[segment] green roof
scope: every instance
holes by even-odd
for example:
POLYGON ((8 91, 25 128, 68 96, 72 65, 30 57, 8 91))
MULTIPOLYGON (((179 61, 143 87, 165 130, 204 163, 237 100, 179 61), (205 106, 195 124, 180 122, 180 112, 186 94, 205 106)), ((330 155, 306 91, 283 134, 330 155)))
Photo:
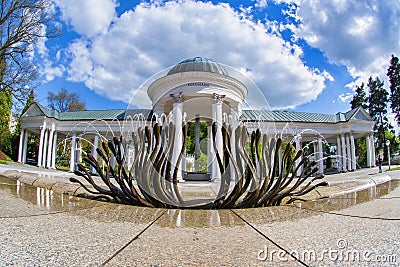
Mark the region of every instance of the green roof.
POLYGON ((86 111, 64 112, 60 112, 59 120, 111 120, 116 119, 120 117, 121 117, 124 112, 124 110, 90 110, 86 111))
MULTIPOLYGON (((349 120, 362 108, 359 107, 344 113, 331 114, 311 113, 305 112, 283 111, 248 110, 243 110, 242 114, 240 119, 245 122, 258 121, 292 122, 321 123, 334 123, 345 122, 349 120)), ((61 121, 74 121, 111 120, 123 120, 130 117, 134 118, 142 115, 147 120, 152 120, 153 111, 149 109, 132 109, 124 110, 120 109, 116 110, 92 110, 69 112, 59 112, 54 110, 50 110, 37 102, 36 104, 46 117, 54 118, 61 121)))
POLYGON ((146 109, 137 109, 133 110, 90 110, 86 111, 66 112, 60 112, 59 120, 65 121, 70 120, 123 120, 129 116, 133 117, 138 116, 141 114, 145 117, 146 120, 151 120, 152 110, 146 109))
POLYGON ((49 117, 58 118, 59 116, 59 112, 55 110, 51 110, 38 103, 34 102, 36 103, 32 103, 32 105, 35 104, 37 105, 39 109, 43 112, 45 116, 49 117))
POLYGON ((46 117, 53 118, 62 121, 76 121, 80 120, 85 121, 90 120, 88 121, 95 120, 122 120, 130 116, 131 117, 142 115, 144 116, 146 120, 151 120, 152 110, 148 109, 135 109, 125 110, 121 109, 115 110, 89 110, 69 112, 59 112, 55 110, 51 110, 38 103, 35 103, 46 117))
POLYGON ((356 108, 344 113, 330 114, 312 113, 304 112, 282 111, 275 111, 253 110, 244 110, 241 116, 241 120, 249 122, 252 121, 259 121, 257 120, 265 121, 288 122, 296 122, 319 123, 334 123, 345 122, 351 119, 356 113, 361 108, 356 108))

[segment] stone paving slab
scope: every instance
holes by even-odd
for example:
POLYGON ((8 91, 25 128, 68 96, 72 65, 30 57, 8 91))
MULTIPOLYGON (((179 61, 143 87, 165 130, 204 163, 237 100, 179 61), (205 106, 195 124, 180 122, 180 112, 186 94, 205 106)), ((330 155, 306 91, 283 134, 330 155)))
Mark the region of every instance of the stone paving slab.
POLYGON ((285 244, 288 250, 296 252, 301 256, 305 255, 304 261, 311 266, 400 266, 400 234, 399 230, 400 224, 400 207, 399 203, 400 187, 382 198, 348 208, 334 213, 322 213, 318 215, 293 221, 275 221, 271 222, 268 209, 262 211, 256 216, 247 210, 236 210, 237 213, 266 235, 280 243, 285 244), (395 262, 373 262, 378 256, 395 258, 395 262), (317 260, 308 257, 310 251, 315 253, 317 260), (354 255, 360 255, 359 259, 354 255), (326 253, 331 253, 331 257, 326 253))
MULTIPOLYGON (((134 236, 138 234, 158 216, 159 210, 152 210, 134 207, 103 203, 101 206, 71 208, 66 212, 56 213, 57 209, 50 212, 45 208, 29 205, 28 201, 5 194, 0 190, 1 211, 0 226, 0 266, 97 266, 130 240, 134 236), (4 206, 9 206, 13 211, 4 211, 4 206), (7 198, 7 202, 3 202, 7 198)), ((69 203, 64 203, 69 207, 69 203)))
MULTIPOLYGON (((259 252, 267 242, 272 248, 279 249, 275 245, 271 243, 255 231, 233 213, 229 210, 198 211, 184 210, 170 210, 153 226, 144 233, 123 251, 104 266, 265 266, 264 263, 257 259, 259 252)), ((274 261, 272 266, 301 266, 301 264, 294 262, 289 263, 285 262, 274 261)))
MULTIPOLYGON (((108 266, 302 266, 299 262, 292 259, 285 252, 294 252, 310 266, 400 266, 400 222, 399 187, 378 199, 367 202, 368 196, 376 196, 386 188, 370 186, 395 178, 400 178, 400 171, 377 174, 371 169, 351 173, 326 176, 332 186, 318 191, 317 197, 324 193, 333 197, 320 204, 315 201, 299 205, 240 210, 171 210, 144 208, 93 201, 62 194, 70 173, 54 172, 21 166, 21 170, 5 171, 11 176, 17 174, 28 179, 35 185, 44 185, 42 189, 20 184, 15 180, 0 180, 0 266, 101 266, 103 262, 108 266), (365 254, 371 259, 382 256, 396 261, 376 262, 366 261, 365 254), (360 258, 344 258, 348 254, 353 257, 356 253, 360 258), (368 189, 362 191, 356 191, 363 187, 368 189), (347 195, 340 194, 347 190, 347 195)), ((6 169, 1 165, 0 174, 6 169)))

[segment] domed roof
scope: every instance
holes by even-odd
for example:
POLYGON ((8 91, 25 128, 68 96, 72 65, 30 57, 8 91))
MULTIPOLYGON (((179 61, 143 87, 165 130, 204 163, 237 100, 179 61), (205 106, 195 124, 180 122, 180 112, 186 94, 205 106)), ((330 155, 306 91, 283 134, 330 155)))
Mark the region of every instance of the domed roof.
POLYGON ((216 73, 222 75, 227 75, 227 73, 225 69, 218 63, 212 60, 206 58, 200 57, 194 57, 180 62, 170 69, 167 75, 175 74, 176 73, 189 72, 196 71, 207 72, 216 73))

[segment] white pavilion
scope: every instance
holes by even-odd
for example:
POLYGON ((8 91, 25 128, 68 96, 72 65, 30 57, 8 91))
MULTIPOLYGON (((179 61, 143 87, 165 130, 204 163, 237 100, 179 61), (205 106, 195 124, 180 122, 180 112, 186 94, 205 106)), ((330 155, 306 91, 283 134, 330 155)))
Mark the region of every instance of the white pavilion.
MULTIPOLYGON (((187 122, 206 122, 209 126, 215 121, 219 126, 226 122, 233 126, 244 124, 249 131, 259 128, 272 137, 280 136, 284 140, 294 142, 298 150, 305 144, 311 144, 315 158, 318 162, 319 173, 324 173, 326 168, 323 144, 328 144, 334 148, 333 164, 337 172, 352 171, 357 168, 356 141, 363 139, 366 143, 366 167, 375 166, 375 155, 373 137, 374 122, 362 106, 344 113, 328 114, 282 111, 270 111, 245 109, 244 105, 248 92, 245 83, 231 76, 221 64, 206 58, 196 57, 180 62, 170 69, 167 74, 153 81, 147 89, 148 96, 152 103, 152 109, 102 110, 94 110, 71 112, 60 112, 48 109, 38 103, 33 103, 21 118, 21 131, 18 161, 22 163, 32 162, 27 155, 28 142, 29 136, 36 135, 40 136, 37 156, 33 161, 37 166, 47 168, 56 168, 59 146, 69 144, 67 151, 70 155, 70 171, 74 171, 82 156, 81 140, 89 140, 93 147, 93 156, 97 156, 95 149, 99 146, 99 139, 111 138, 113 134, 118 136, 126 125, 127 118, 142 118, 142 120, 131 120, 132 124, 148 123, 164 114, 177 125, 187 122)), ((209 137, 207 153, 209 175, 214 179, 220 177, 213 153, 212 142, 209 137)), ((222 134, 218 130, 215 140, 217 150, 222 152, 222 134)), ((174 146, 182 147, 181 130, 176 130, 174 146)), ((127 147, 126 152, 128 165, 132 160, 130 157, 131 149, 127 147)), ((199 147, 198 126, 196 129, 196 151, 199 147)), ((177 148, 171 161, 176 162, 179 153, 177 148)), ((181 178, 186 168, 183 160, 181 178)), ((211 127, 209 127, 208 136, 211 136, 211 127)))

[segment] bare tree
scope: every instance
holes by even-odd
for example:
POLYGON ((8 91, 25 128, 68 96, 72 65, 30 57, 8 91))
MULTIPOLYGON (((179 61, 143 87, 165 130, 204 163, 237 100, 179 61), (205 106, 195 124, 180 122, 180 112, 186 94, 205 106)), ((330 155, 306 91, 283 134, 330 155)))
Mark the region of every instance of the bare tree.
POLYGON ((56 110, 60 112, 73 111, 77 111, 86 110, 86 108, 85 103, 80 100, 78 95, 75 93, 70 93, 65 89, 63 88, 58 94, 52 93, 54 92, 49 92, 47 97, 48 103, 48 107, 52 109, 56 110))
POLYGON ((36 65, 32 61, 32 56, 35 46, 41 39, 54 37, 58 35, 60 31, 53 22, 52 15, 52 2, 49 0, 1 0, 0 15, 0 91, 8 91, 18 101, 24 102, 27 98, 35 80, 37 78, 38 72, 36 65))

